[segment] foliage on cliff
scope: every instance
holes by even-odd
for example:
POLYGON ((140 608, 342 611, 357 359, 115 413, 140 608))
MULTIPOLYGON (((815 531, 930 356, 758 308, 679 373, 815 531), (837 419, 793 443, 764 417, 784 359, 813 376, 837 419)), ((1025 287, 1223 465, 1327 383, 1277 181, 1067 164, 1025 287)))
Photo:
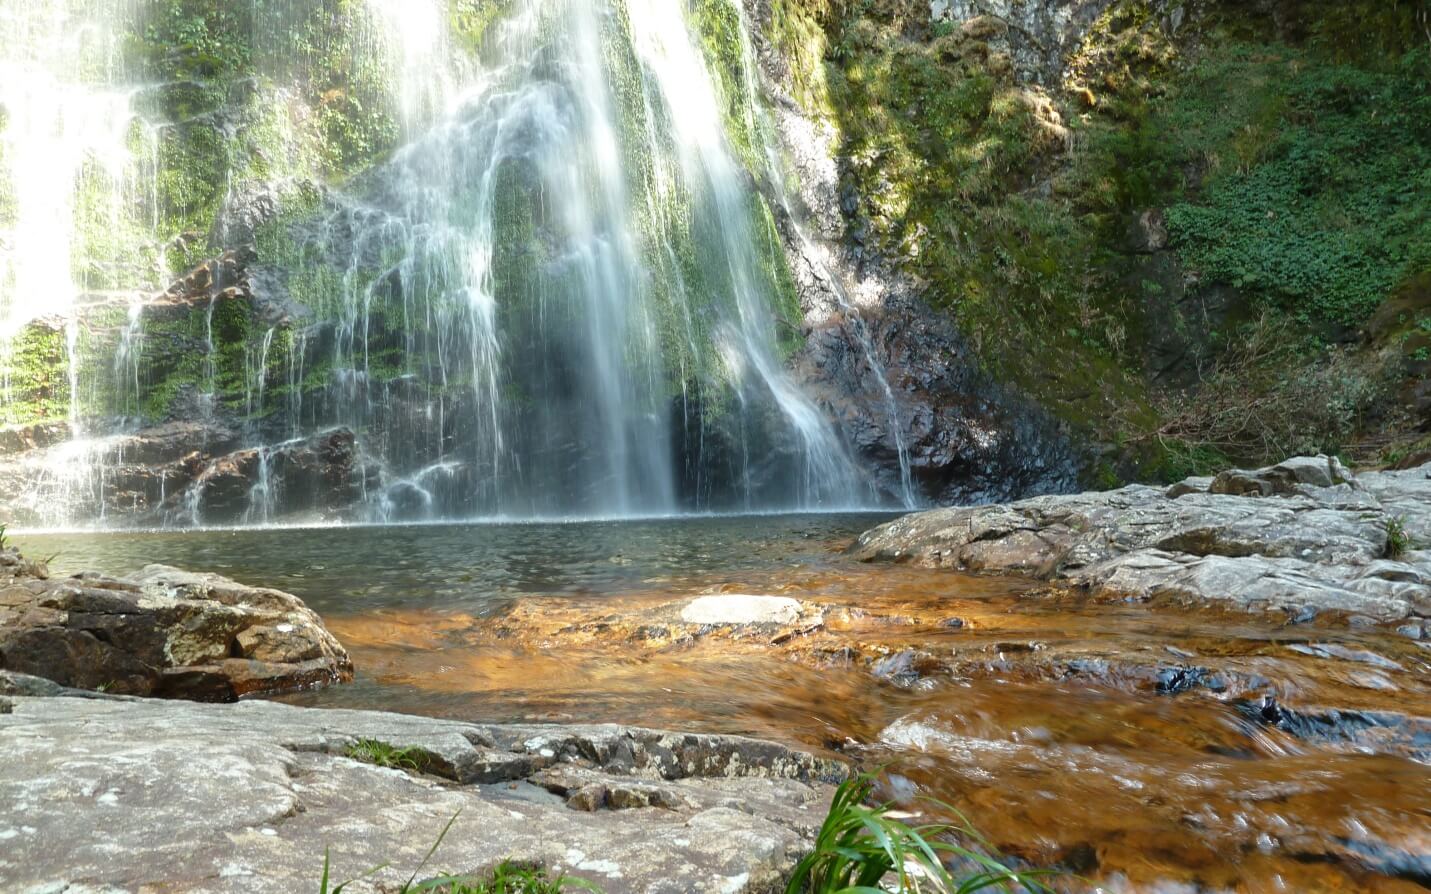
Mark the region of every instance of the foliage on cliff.
POLYGON ((1431 316, 1425 282, 1431 256, 1431 53, 1411 3, 1112 3, 1044 87, 1014 68, 1008 23, 994 17, 932 22, 927 4, 903 0, 774 0, 766 24, 768 35, 791 65, 796 98, 841 131, 847 188, 859 196, 850 234, 904 260, 927 283, 929 303, 956 316, 984 367, 1021 388, 1106 448, 1090 469, 1102 483, 1121 476, 1171 477, 1231 459, 1249 461, 1287 452, 1343 449, 1366 431, 1407 426, 1396 405, 1427 370, 1418 331, 1431 316), (1390 322, 1369 326, 1389 301, 1401 308, 1390 322))

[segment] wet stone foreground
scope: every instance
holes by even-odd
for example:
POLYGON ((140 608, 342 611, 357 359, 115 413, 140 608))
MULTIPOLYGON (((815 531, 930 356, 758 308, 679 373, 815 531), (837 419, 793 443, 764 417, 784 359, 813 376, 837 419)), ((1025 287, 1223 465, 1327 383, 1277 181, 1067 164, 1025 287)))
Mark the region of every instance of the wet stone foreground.
MULTIPOLYGON (((1415 892, 1431 883, 1431 644, 1418 589, 1376 586, 1384 597, 1359 603, 1378 615, 1323 605, 1191 599, 1185 587, 1129 594, 1072 580, 983 575, 913 563, 866 564, 845 550, 880 518, 868 516, 783 517, 611 523, 234 532, 217 544, 178 534, 104 538, 86 560, 114 574, 152 560, 204 569, 293 591, 319 612, 354 660, 355 682, 281 698, 301 705, 395 710, 470 721, 568 724, 598 721, 771 739, 885 772, 885 795, 909 808, 938 812, 930 797, 967 816, 996 848, 1018 861, 1066 869, 1065 889, 1123 892, 1415 892)), ((1285 517, 1310 496, 1241 494, 1214 504, 1236 523, 1238 500, 1272 500, 1247 511, 1285 517)), ((1395 560, 1410 569, 1390 584, 1413 582, 1424 552, 1395 560)), ((64 538, 50 537, 35 552, 64 551, 64 538)), ((1212 501, 1207 484, 1183 509, 1212 501)), ((1402 506, 1375 493, 1346 497, 1402 506)), ((1273 563, 1274 580, 1289 579, 1289 567, 1273 563)))

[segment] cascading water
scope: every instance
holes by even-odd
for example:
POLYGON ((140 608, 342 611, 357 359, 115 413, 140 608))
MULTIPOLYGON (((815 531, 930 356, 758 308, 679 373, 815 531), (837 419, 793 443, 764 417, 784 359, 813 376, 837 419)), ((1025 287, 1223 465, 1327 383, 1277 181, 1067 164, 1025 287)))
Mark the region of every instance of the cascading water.
MULTIPOLYGON (((191 312, 175 288, 153 301, 152 277, 130 276, 124 319, 114 324, 107 364, 80 361, 86 346, 107 344, 76 304, 82 288, 44 293, 27 277, 36 257, 13 247, 0 274, 0 317, 12 338, 39 316, 69 320, 72 422, 112 438, 84 448, 85 485, 32 482, 25 498, 38 524, 69 525, 143 507, 147 523, 271 522, 338 486, 356 495, 356 519, 605 516, 696 511, 851 507, 873 498, 831 425, 784 371, 783 355, 797 344, 801 318, 770 213, 725 136, 729 103, 682 5, 652 0, 513 0, 473 46, 457 51, 445 0, 368 0, 352 52, 383 73, 402 146, 335 188, 277 172, 263 151, 241 176, 229 165, 210 248, 255 238, 251 259, 210 264, 191 312), (127 461, 156 447, 146 434, 158 423, 196 425, 204 467, 187 454, 141 475, 127 461), (282 197, 282 212, 239 224, 231 211, 258 183, 282 197), (259 301, 224 278, 245 265, 245 290, 261 276, 269 305, 283 308, 259 321, 259 301), (169 360, 165 344, 189 344, 189 356, 169 360)), ((135 113, 128 98, 144 87, 86 76, 77 92, 117 98, 104 133, 118 134, 112 173, 117 219, 150 220, 154 244, 165 234, 138 171, 163 180, 161 167, 133 161, 166 125, 135 113)), ((16 183, 46 130, 15 118, 13 90, 0 89, 7 115, 0 180, 16 183)), ((73 160, 51 170, 46 195, 52 203, 114 146, 89 139, 66 142, 73 160)), ((295 91, 284 81, 268 92, 283 153, 302 155, 289 132, 314 116, 281 112, 295 91)), ((59 68, 96 49, 35 31, 37 2, 20 41, 52 50, 59 68)), ((79 267, 94 253, 73 244, 74 215, 63 209, 46 225, 65 230, 63 269, 79 267)), ((254 58, 282 57, 282 26, 254 38, 254 58)), ((33 85, 50 69, 5 58, 18 80, 33 85)), ((133 22, 126 3, 94 0, 86 5, 133 22)))
POLYGON ((743 89, 751 101, 745 103, 747 131, 757 138, 769 182, 777 186, 776 193, 788 222, 800 244, 800 255, 815 267, 815 272, 828 286, 840 309, 850 322, 850 327, 866 362, 881 387, 900 473, 900 501, 905 509, 919 508, 922 501, 914 485, 910 457, 904 439, 900 409, 883 366, 879 360, 863 316, 851 300, 843 284, 827 259, 828 252, 811 240, 803 222, 783 190, 778 187, 783 181, 779 147, 774 135, 775 129, 754 97, 759 95, 757 66, 744 6, 738 2, 733 5, 740 19, 739 35, 743 89))

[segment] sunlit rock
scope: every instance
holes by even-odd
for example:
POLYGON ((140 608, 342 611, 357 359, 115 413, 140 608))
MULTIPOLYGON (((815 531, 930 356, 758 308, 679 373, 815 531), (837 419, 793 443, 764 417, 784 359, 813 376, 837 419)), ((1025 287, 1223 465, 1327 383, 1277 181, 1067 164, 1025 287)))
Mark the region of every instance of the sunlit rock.
POLYGON ((791 624, 799 617, 801 612, 800 603, 792 598, 741 594, 721 594, 696 598, 681 610, 681 620, 694 624, 741 625, 750 624, 791 624))
POLYGON ((17 809, 0 816, 0 890, 60 890, 79 882, 103 888, 286 894, 315 887, 327 853, 334 878, 364 877, 379 890, 396 890, 428 857, 422 877, 474 872, 510 859, 588 878, 607 892, 713 891, 710 880, 745 879, 723 891, 773 891, 806 851, 843 766, 771 743, 734 736, 683 735, 617 726, 501 727, 368 711, 302 709, 259 700, 219 705, 94 698, 0 698, 0 802, 17 809), (422 756, 425 773, 375 766, 348 750, 361 739, 422 756))
POLYGON ((934 510, 904 517, 864 533, 849 551, 859 559, 897 561, 991 573, 1012 573, 1068 582, 1111 594, 1234 603, 1245 607, 1360 613, 1383 621, 1431 615, 1431 467, 1353 475, 1333 457, 1298 457, 1260 470, 1225 472, 1213 479, 1190 479, 1168 490, 1134 484, 1114 491, 1034 498, 1010 504, 934 510))

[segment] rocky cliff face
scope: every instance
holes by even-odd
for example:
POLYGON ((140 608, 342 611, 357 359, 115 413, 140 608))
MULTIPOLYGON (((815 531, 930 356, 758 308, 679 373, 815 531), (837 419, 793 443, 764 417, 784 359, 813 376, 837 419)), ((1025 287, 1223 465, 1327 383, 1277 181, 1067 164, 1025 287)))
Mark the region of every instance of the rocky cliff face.
POLYGON ((860 7, 771 0, 752 13, 773 48, 769 77, 786 88, 775 109, 800 170, 820 170, 836 188, 813 200, 811 218, 860 265, 894 271, 937 319, 953 319, 970 363, 1070 427, 1085 483, 1111 484, 1125 477, 1174 479, 1191 471, 1321 449, 1392 460, 1425 447, 1428 312, 1425 201, 1401 199, 1431 154, 1425 130, 1402 112, 1420 105, 1429 57, 1422 11, 1379 4, 1125 0, 1025 2, 873 2, 860 7))
POLYGON ((875 469, 881 490, 913 504, 979 501, 1069 489, 1076 479, 1076 461, 1065 430, 1044 411, 982 372, 951 317, 935 312, 925 300, 926 285, 895 257, 880 250, 858 218, 859 198, 845 175, 849 162, 836 124, 798 103, 798 69, 771 37, 777 6, 763 0, 744 0, 764 99, 770 115, 771 138, 793 170, 793 187, 781 190, 767 181, 761 188, 776 196, 777 221, 805 318, 805 344, 794 360, 798 378, 813 390, 859 456, 875 469))

